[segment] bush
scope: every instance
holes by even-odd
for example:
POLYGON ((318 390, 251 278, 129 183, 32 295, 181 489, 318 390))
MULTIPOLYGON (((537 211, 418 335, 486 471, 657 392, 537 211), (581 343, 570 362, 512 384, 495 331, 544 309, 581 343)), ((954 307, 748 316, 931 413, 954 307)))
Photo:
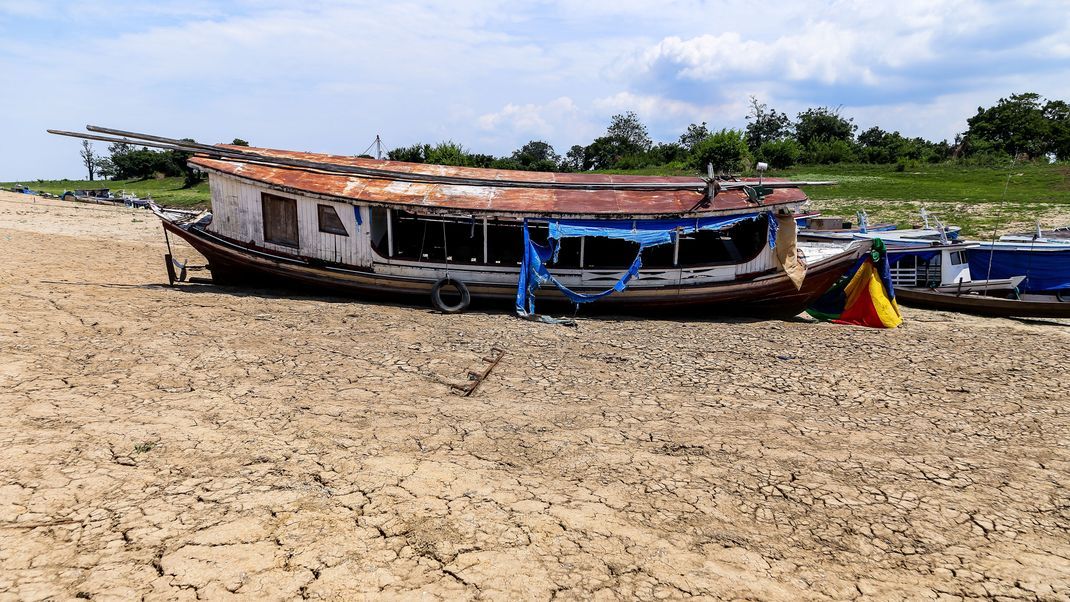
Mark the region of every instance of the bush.
POLYGON ((656 164, 652 162, 649 157, 643 154, 633 154, 631 155, 623 156, 617 161, 614 167, 616 169, 627 170, 640 169, 656 164))
POLYGON ((802 150, 798 143, 791 139, 784 139, 780 140, 767 141, 761 144, 758 151, 758 160, 766 162, 772 167, 777 169, 790 167, 798 162, 802 154, 802 150))
POLYGON ((728 173, 740 171, 749 161, 749 154, 743 130, 723 129, 694 144, 689 160, 692 168, 704 172, 708 164, 712 164, 716 173, 728 173))
POLYGON ((809 143, 802 155, 803 160, 809 164, 828 164, 850 162, 854 160, 854 150, 851 144, 843 140, 814 140, 809 143))

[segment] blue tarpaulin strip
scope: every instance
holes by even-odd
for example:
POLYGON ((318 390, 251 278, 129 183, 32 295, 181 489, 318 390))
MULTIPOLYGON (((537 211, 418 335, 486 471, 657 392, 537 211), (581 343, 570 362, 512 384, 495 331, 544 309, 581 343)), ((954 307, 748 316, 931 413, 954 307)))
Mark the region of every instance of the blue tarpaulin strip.
POLYGON ((715 230, 724 229, 743 221, 765 216, 768 224, 769 246, 775 248, 777 225, 775 218, 771 212, 756 214, 669 220, 555 220, 549 221, 548 247, 531 241, 527 220, 523 225, 524 247, 525 253, 519 276, 516 303, 516 311, 523 316, 534 315, 534 293, 542 284, 551 283, 574 303, 586 303, 603 298, 613 293, 625 290, 630 280, 637 276, 642 264, 642 252, 644 248, 674 242, 677 236, 704 230, 715 230), (614 285, 607 290, 591 294, 578 293, 568 288, 548 272, 547 263, 557 255, 560 239, 570 237, 604 237, 631 241, 639 244, 639 250, 631 265, 614 285))
POLYGON ((362 220, 360 208, 359 206, 354 206, 354 212, 356 224, 358 227, 362 225, 362 220))
POLYGON ((931 260, 939 254, 940 250, 930 250, 920 249, 915 251, 911 250, 897 250, 893 252, 889 251, 887 256, 889 264, 893 265, 897 263, 902 259, 906 257, 912 256, 916 257, 920 260, 927 262, 931 260))

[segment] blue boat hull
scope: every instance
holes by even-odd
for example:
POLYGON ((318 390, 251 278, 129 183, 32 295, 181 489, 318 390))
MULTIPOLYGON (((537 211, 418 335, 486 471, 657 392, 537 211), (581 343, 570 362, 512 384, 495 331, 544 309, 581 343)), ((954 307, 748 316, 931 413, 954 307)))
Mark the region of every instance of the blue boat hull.
POLYGON ((1070 247, 1065 249, 1045 250, 985 248, 969 248, 968 255, 971 275, 976 279, 992 278, 997 279, 1023 275, 1027 277, 1019 287, 1020 292, 1031 293, 1053 293, 1061 291, 1070 291, 1070 247))

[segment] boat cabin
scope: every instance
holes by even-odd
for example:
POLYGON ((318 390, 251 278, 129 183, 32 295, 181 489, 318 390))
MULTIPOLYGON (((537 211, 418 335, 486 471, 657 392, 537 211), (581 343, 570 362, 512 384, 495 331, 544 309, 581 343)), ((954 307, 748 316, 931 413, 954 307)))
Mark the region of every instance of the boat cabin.
MULTIPOLYGON (((213 217, 205 229, 213 234, 248 247, 345 268, 353 268, 402 277, 440 279, 449 274, 466 281, 485 281, 515 284, 525 253, 523 228, 526 222, 532 242, 547 244, 549 217, 506 216, 494 212, 432 213, 421 207, 392 207, 341 200, 306 191, 288 190, 209 170, 213 217)), ((675 237, 674 243, 645 248, 637 286, 655 287, 684 282, 709 282, 733 280, 742 274, 759 273, 777 268, 775 255, 769 244, 769 219, 757 212, 754 217, 720 230, 698 230, 675 237)), ((597 288, 615 282, 639 254, 638 242, 600 237, 563 238, 549 265, 562 281, 572 286, 597 288)))
POLYGON ((897 287, 929 288, 972 281, 967 254, 968 245, 953 244, 925 248, 894 248, 889 250, 890 271, 893 285, 897 287))

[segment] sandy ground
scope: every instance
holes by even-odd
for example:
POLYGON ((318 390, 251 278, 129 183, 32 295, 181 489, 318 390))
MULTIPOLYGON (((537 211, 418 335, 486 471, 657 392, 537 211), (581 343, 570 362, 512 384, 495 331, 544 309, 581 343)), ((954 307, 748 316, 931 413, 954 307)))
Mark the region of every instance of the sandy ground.
POLYGON ((177 599, 242 597, 260 600, 304 598, 506 599, 652 598, 1070 600, 1070 328, 1059 324, 976 318, 906 308, 903 328, 885 331, 794 321, 583 319, 577 329, 517 321, 507 311, 446 316, 424 309, 196 285, 165 287, 161 228, 145 211, 65 204, 0 194, 0 599, 177 599), (446 383, 463 377, 493 345, 506 348, 506 356, 472 398, 452 394, 446 383))

